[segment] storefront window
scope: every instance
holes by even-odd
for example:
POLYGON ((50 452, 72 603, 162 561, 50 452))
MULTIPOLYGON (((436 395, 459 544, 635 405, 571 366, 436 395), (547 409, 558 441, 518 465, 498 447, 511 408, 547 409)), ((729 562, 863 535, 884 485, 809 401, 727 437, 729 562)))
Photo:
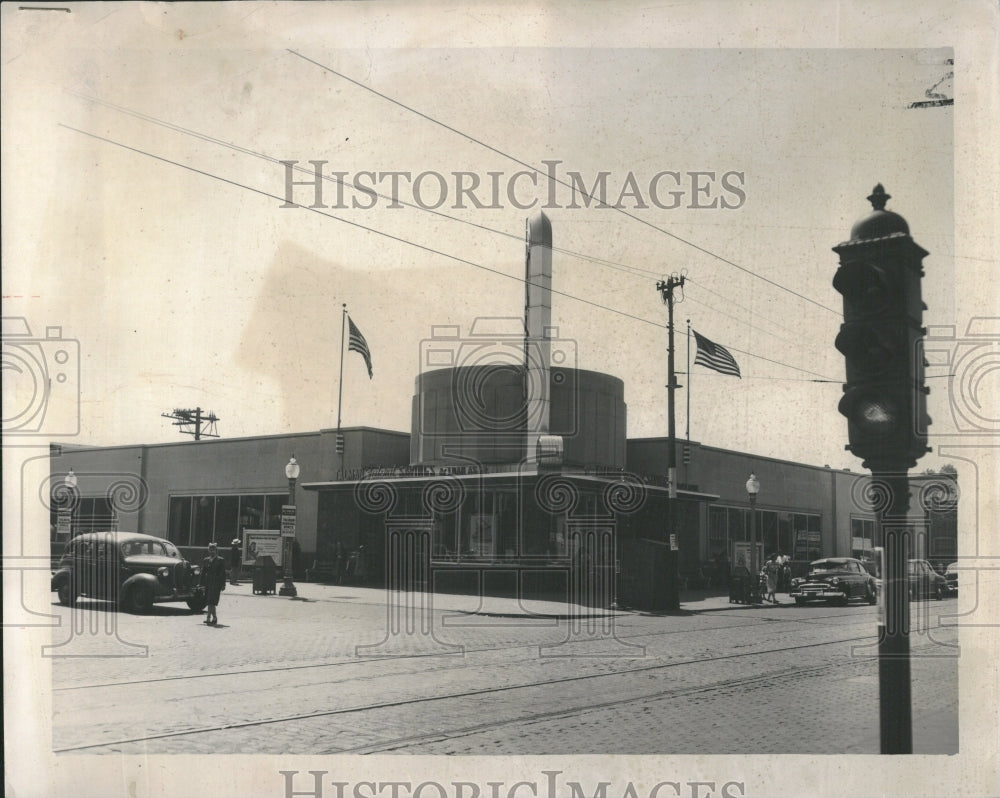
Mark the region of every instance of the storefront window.
POLYGON ((852 552, 851 556, 860 559, 866 559, 874 556, 874 535, 875 521, 868 519, 852 518, 851 523, 852 545, 852 552))
POLYGON ((217 496, 215 514, 215 539, 221 546, 229 544, 232 540, 240 535, 238 524, 239 496, 217 496))
POLYGON ((190 545, 191 514, 192 497, 171 497, 169 501, 168 538, 177 545, 190 545))
POLYGON ((282 506, 287 505, 289 496, 285 493, 265 496, 264 529, 275 530, 280 530, 282 506))
POLYGON ((215 500, 214 496, 194 497, 192 501, 193 513, 192 526, 193 532, 192 545, 199 546, 205 546, 214 540, 214 520, 215 500))
POLYGON ((264 521, 264 496, 243 496, 240 500, 240 530, 249 529, 259 530, 265 528, 264 521))

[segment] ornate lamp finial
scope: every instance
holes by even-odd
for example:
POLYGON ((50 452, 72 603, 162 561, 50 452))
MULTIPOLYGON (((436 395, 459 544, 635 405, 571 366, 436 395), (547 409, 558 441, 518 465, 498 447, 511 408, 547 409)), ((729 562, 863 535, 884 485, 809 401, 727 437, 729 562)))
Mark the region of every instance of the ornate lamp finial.
POLYGON ((891 195, 886 193, 881 183, 879 183, 874 188, 872 194, 867 197, 874 209, 879 211, 884 210, 886 204, 889 199, 891 199, 891 195))

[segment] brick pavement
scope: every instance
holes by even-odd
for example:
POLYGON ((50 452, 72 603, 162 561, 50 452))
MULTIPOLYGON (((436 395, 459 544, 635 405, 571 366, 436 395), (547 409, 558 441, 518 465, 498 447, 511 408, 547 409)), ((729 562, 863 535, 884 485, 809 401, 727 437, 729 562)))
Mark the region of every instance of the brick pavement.
MULTIPOLYGON (((600 753, 691 752, 704 753, 878 751, 876 661, 851 656, 851 643, 816 646, 836 638, 874 644, 874 608, 741 607, 715 595, 685 602, 682 613, 660 616, 618 612, 614 619, 619 641, 645 647, 622 653, 617 641, 602 641, 617 653, 609 657, 549 656, 567 635, 565 622, 525 617, 525 608, 545 616, 565 615, 565 606, 539 603, 518 608, 508 599, 475 600, 462 596, 434 595, 436 641, 418 637, 404 640, 405 657, 357 658, 355 645, 377 643, 386 636, 384 591, 300 584, 301 601, 250 595, 249 585, 227 589, 219 612, 225 628, 208 628, 184 611, 159 606, 151 617, 120 616, 119 635, 149 645, 147 659, 58 659, 53 662, 54 748, 111 742, 86 752, 163 753, 320 753, 390 750, 412 753, 600 753), (255 725, 120 744, 111 741, 239 723, 255 725), (441 644, 465 647, 462 656, 426 656, 441 644), (317 715, 286 722, 271 722, 297 714, 317 715), (445 614, 457 623, 474 625, 443 625, 445 614)), ((954 661, 914 661, 915 740, 930 750, 948 750, 956 739, 954 661)), ((576 643, 577 654, 601 648, 591 643, 576 643)))

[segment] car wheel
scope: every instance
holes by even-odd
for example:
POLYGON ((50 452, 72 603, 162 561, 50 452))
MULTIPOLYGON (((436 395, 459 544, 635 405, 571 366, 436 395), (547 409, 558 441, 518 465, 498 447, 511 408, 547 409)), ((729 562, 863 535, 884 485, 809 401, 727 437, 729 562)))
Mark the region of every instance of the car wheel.
POLYGON ((872 605, 876 604, 877 600, 876 594, 874 590, 870 585, 866 589, 866 597, 869 604, 872 605))
POLYGON ((849 596, 846 592, 844 595, 840 597, 833 600, 836 606, 846 606, 849 602, 849 596))
POLYGON ((76 593, 75 588, 69 580, 65 580, 57 589, 57 595, 59 603, 65 606, 71 606, 75 603, 76 593))
POLYGON ((197 614, 204 610, 206 603, 204 597, 193 597, 186 600, 188 608, 197 614))
POLYGON ((794 599, 797 606, 803 606, 806 602, 805 598, 801 597, 795 597, 794 599))
POLYGON ((943 600, 945 594, 943 586, 940 583, 936 586, 935 595, 936 600, 943 600))
POLYGON ((911 585, 909 589, 909 596, 910 600, 916 600, 918 596, 917 586, 911 585))
POLYGON ((148 586, 141 584, 136 584, 124 595, 124 608, 130 612, 138 614, 144 614, 148 612, 152 606, 153 602, 153 595, 151 590, 148 586))

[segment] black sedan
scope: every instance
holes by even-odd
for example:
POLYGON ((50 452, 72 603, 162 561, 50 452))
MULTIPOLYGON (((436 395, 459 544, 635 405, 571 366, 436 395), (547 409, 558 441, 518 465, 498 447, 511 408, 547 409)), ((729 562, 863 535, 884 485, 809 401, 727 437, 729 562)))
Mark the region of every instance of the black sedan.
POLYGON ((824 601, 846 605, 851 598, 861 598, 873 605, 877 599, 877 592, 875 579, 859 560, 851 558, 826 558, 811 562, 807 578, 797 578, 792 580, 790 594, 799 606, 809 601, 824 601))

